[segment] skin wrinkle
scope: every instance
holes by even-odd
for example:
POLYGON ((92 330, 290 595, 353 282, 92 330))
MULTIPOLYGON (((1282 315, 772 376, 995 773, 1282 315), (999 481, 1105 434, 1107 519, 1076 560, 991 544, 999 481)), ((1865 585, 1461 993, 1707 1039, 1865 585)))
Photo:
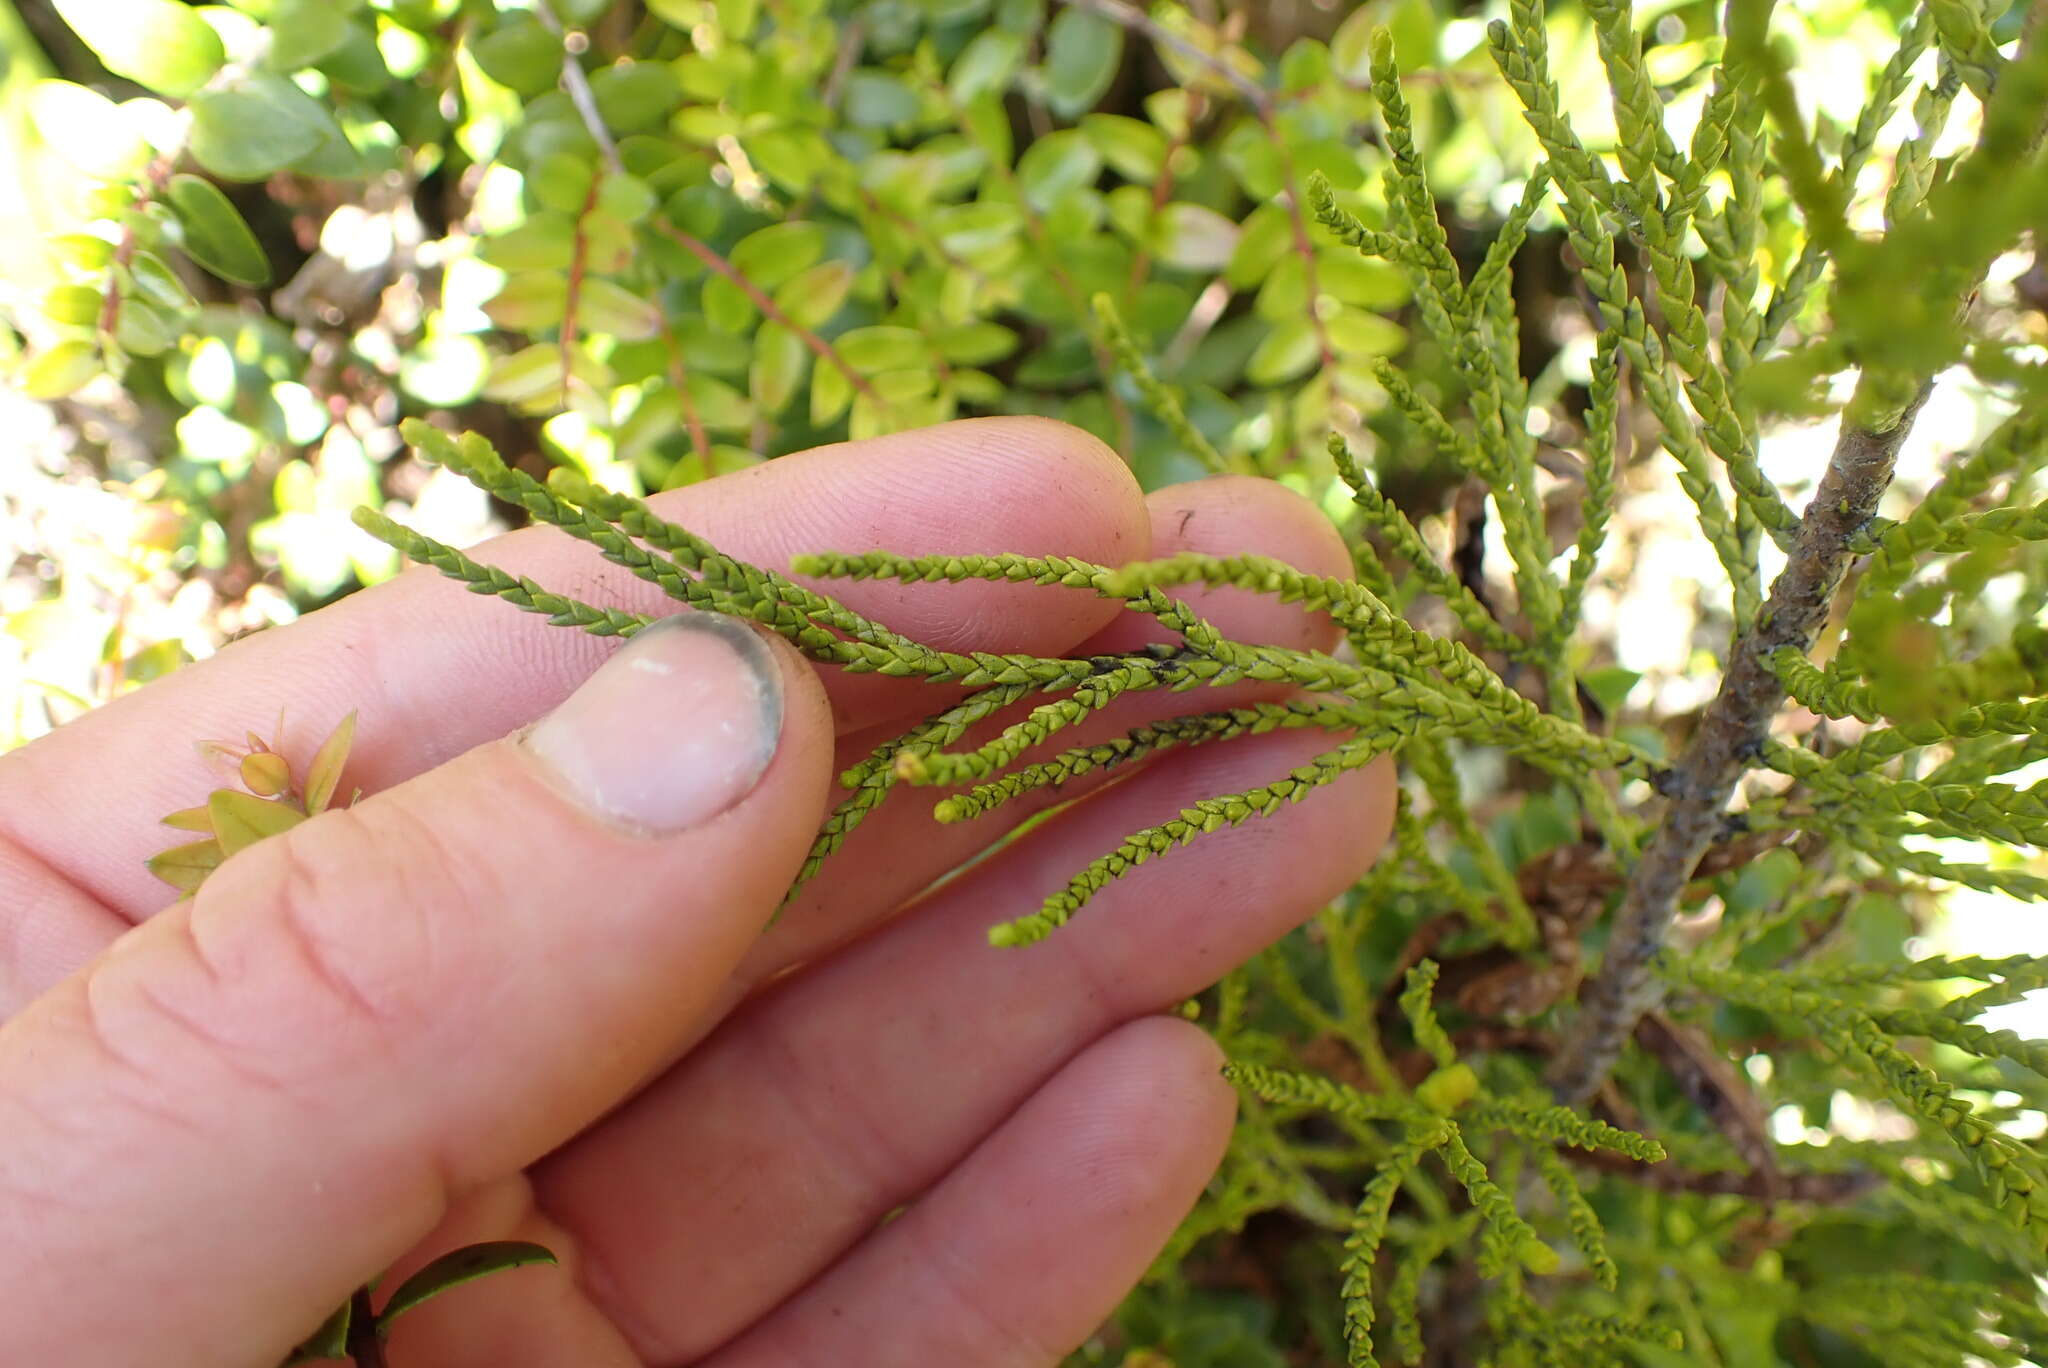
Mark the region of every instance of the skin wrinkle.
POLYGON ((331 811, 258 848, 227 879, 210 879, 200 892, 193 916, 224 919, 242 914, 233 908, 245 885, 272 889, 279 940, 292 954, 314 982, 342 1007, 346 1022, 369 1027, 386 1054, 396 1059, 407 1036, 417 1036, 443 1005, 437 1000, 408 1001, 395 968, 402 966, 422 983, 438 982, 430 953, 432 908, 459 905, 466 899, 491 896, 491 870, 478 864, 473 852, 447 842, 431 820, 407 820, 409 812, 377 809, 331 811), (360 870, 373 860, 401 873, 403 894, 373 911, 380 920, 375 973, 336 952, 351 939, 330 929, 335 919, 367 914, 349 892, 360 870), (402 954, 391 947, 402 937, 407 949, 402 954))
MULTIPOLYGON (((529 1182, 532 1211, 556 1231, 565 1245, 576 1252, 576 1261, 572 1267, 565 1258, 563 1266, 572 1268, 572 1277, 595 1314, 614 1328, 637 1361, 648 1361, 639 1346, 658 1343, 660 1336, 635 1312, 633 1299, 624 1294, 624 1286, 597 1244, 585 1240, 573 1223, 551 1210, 544 1196, 529 1182)), ((556 1244, 543 1240, 554 1250, 556 1244)))
POLYGON ((115 938, 129 924, 46 865, 35 853, 4 830, 0 830, 0 1027, 17 1011, 115 938))
MULTIPOLYGON (((871 1117, 861 1105, 860 1090, 848 1089, 850 1096, 827 1097, 810 1084, 807 1054, 779 1031, 763 1030, 756 1020, 735 1031, 742 1066, 750 1056, 762 1057, 761 1067, 735 1070, 766 1085, 754 1089, 753 1098, 773 1097, 784 1116, 794 1121, 804 1149, 818 1158, 811 1170, 832 1175, 838 1182, 840 1202, 832 1210, 850 1212, 829 1224, 842 1235, 817 1251, 815 1260, 790 1290, 791 1297, 859 1242, 859 1233, 930 1185, 931 1178, 913 1182, 892 1181, 888 1174, 917 1172, 925 1168, 900 1149, 889 1126, 897 1116, 871 1117), (836 1133, 850 1117, 860 1127, 857 1139, 836 1133)), ((620 1304, 599 1302, 600 1309, 620 1323, 638 1324, 650 1334, 633 1336, 633 1345, 650 1362, 675 1362, 707 1357, 772 1314, 765 1306, 753 1320, 735 1328, 720 1341, 685 1350, 669 1336, 653 1332, 641 1318, 619 1315, 620 1304)), ((741 1154, 733 1166, 744 1172, 754 1167, 741 1154)), ((808 1205, 821 1206, 814 1191, 808 1205)), ((747 1192, 742 1183, 734 1188, 737 1195, 747 1192)), ((633 1300, 645 1301, 644 1289, 633 1300)))
MULTIPOLYGON (((814 1346, 837 1344, 845 1334, 874 1333, 880 1323, 871 1312, 878 1289, 929 1290, 972 1302, 973 1324, 994 1324, 999 1335, 1028 1344, 1078 1344, 1099 1319, 1097 1311, 1062 1311, 1117 1253, 1074 1243, 1091 1233, 1146 1228, 1162 1240, 1223 1151, 1234 1094, 1216 1076, 1221 1054, 1187 1024, 1156 1016, 1132 1022, 1093 1042, 1088 1054, 1029 1095, 902 1218, 872 1232, 829 1274, 794 1295, 711 1365, 722 1368, 809 1362, 814 1346), (961 1228, 987 1232, 980 1243, 939 1244, 961 1228), (1018 1270, 1045 1267, 1043 1278, 1025 1282, 1018 1270), (980 1258, 979 1287, 972 1286, 974 1269, 960 1255, 980 1258), (1019 1325, 1045 1325, 1046 1335, 1011 1329, 1019 1325), (1012 1317, 991 1314, 997 1304, 1013 1311, 1012 1317), (1177 1142, 1202 1136, 1194 1149, 1177 1142)), ((996 1356, 980 1341, 962 1347, 968 1328, 931 1305, 936 1297, 922 1294, 895 1319, 917 1330, 921 1361, 982 1365, 1055 1361, 1057 1353, 1025 1361, 996 1356)))
POLYGON ((987 1327, 992 1349, 999 1346, 1013 1352, 1000 1361, 979 1352, 969 1361, 981 1366, 1011 1362, 1028 1366, 1056 1362, 1064 1356, 1061 1351, 1032 1335, 1026 1326, 1006 1323, 975 1292, 972 1273, 972 1255, 935 1226, 919 1225, 916 1236, 919 1273, 928 1274, 958 1312, 964 1312, 972 1322, 987 1327))
MULTIPOLYGON (((117 1043, 118 1034, 106 1016, 113 1004, 103 1001, 106 992, 98 987, 104 981, 101 975, 89 973, 84 980, 78 1019, 90 1050, 111 1063, 117 1076, 126 1078, 150 1094, 158 1090, 152 1071, 124 1046, 117 1043)), ((160 1098, 148 1098, 110 1085, 105 1092, 125 1105, 166 1125, 172 1130, 196 1136, 200 1133, 192 1118, 180 1108, 165 1105, 160 1098)), ((147 998, 141 1000, 145 1007, 156 1010, 147 998)), ((103 1071, 94 1070, 95 1079, 104 1078, 103 1071)))
MULTIPOLYGON (((130 976, 121 985, 146 1009, 201 1045, 209 1058, 255 1092, 292 1096, 286 1079, 256 1068, 253 1061, 244 1057, 243 1043, 204 1026, 204 1015, 176 1004, 155 978, 130 976)), ((165 919, 163 929, 151 934, 175 936, 178 946, 157 952, 164 955, 183 950, 180 958, 198 967, 207 999, 227 999, 237 987, 209 956, 190 916, 173 915, 165 919)))

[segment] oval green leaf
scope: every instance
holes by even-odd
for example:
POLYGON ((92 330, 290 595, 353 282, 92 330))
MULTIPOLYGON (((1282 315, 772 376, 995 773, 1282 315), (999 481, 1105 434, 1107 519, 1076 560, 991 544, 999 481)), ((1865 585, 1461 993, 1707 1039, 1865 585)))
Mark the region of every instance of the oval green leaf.
POLYGON ((52 322, 71 327, 91 328, 96 324, 103 307, 104 300, 100 291, 84 285, 61 285, 49 291, 42 301, 42 313, 52 322))
POLYGON ((331 116, 318 103, 286 79, 269 73, 251 73, 233 86, 201 92, 191 100, 192 128, 190 151, 201 166, 221 178, 240 181, 259 181, 320 150, 332 131, 331 116))
POLYGON ((652 300, 632 292, 612 281, 595 277, 583 280, 580 301, 579 324, 584 331, 605 334, 623 341, 646 341, 656 337, 660 327, 659 306, 652 300))
POLYGON ((22 373, 19 383, 24 394, 33 399, 52 400, 69 396, 105 370, 103 361, 90 343, 74 340, 53 345, 30 362, 22 373))
POLYGON ((1101 98, 1121 65, 1123 50, 1123 32, 1114 22, 1079 6, 1062 9, 1050 27, 1043 70, 1047 101, 1056 114, 1071 119, 1090 108, 1101 98))
POLYGON ((754 353, 749 375, 749 390, 764 414, 779 414, 794 395, 803 377, 809 354, 801 339, 786 327, 770 322, 762 325, 755 338, 754 353))
POLYGON ((147 357, 162 355, 175 343, 179 332, 160 312, 140 298, 129 298, 122 301, 116 320, 114 335, 119 346, 131 355, 147 357))
POLYGON ((554 88, 559 81, 564 58, 564 43, 531 14, 509 16, 502 26, 474 43, 471 51, 481 69, 494 80, 521 95, 531 98, 554 88))
POLYGON ((878 325, 850 330, 836 339, 836 347, 848 365, 865 376, 885 371, 930 366, 930 348, 923 334, 909 328, 891 325, 878 325))
POLYGON ((835 421, 845 412, 853 397, 853 389, 849 379, 836 365, 820 364, 813 369, 810 397, 810 417, 812 425, 820 428, 835 421))
POLYGON ((785 221, 754 231, 736 243, 729 254, 730 264, 743 276, 763 290, 772 290, 796 274, 817 262, 823 255, 826 244, 825 230, 817 224, 805 221, 785 221))
POLYGON ((802 271, 785 282, 774 294, 775 302, 791 322, 800 327, 816 329, 834 316, 844 303, 856 276, 855 268, 846 261, 826 261, 802 271))
POLYGON ((224 853, 230 856, 265 838, 285 831, 305 820, 305 813, 283 803, 264 799, 240 790, 222 788, 211 793, 208 804, 217 839, 224 853))
POLYGON ((136 291, 155 306, 173 315, 181 315, 197 309, 197 302, 182 281, 164 260, 150 251, 137 249, 128 263, 129 276, 136 291))
POLYGON ((177 846, 162 852, 146 861, 146 866, 152 875, 182 892, 189 892, 200 884, 208 874, 222 862, 226 855, 218 841, 210 837, 203 840, 177 846))
POLYGON ((252 230, 220 189, 203 178, 187 174, 172 177, 165 196, 178 217, 187 253, 202 267, 229 283, 253 287, 269 284, 272 276, 270 265, 252 230))
POLYGON ((282 72, 295 71, 319 62, 340 47, 350 34, 351 25, 346 6, 330 0, 276 0, 269 17, 271 45, 265 61, 268 66, 282 72))

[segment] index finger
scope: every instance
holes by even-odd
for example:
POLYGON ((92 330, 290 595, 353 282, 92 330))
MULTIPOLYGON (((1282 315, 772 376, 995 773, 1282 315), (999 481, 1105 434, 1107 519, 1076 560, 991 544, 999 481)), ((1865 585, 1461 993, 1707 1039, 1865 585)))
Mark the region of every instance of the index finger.
MULTIPOLYGON (((0 759, 0 830, 69 882, 133 921, 169 900, 142 862, 167 844, 160 817, 198 801, 218 782, 189 742, 265 729, 282 708, 293 727, 288 749, 303 754, 349 709, 363 716, 348 781, 376 792, 531 721, 563 699, 618 643, 548 626, 535 616, 484 604, 435 572, 417 569, 281 629, 261 633, 0 759)), ((655 509, 740 558, 778 568, 802 550, 875 548, 911 553, 1022 551, 1114 563, 1148 554, 1149 519, 1137 484, 1116 454, 1079 429, 1037 418, 984 418, 822 448, 656 498, 655 509)), ((865 582, 830 586, 849 605, 915 638, 946 649, 1058 653, 1103 627, 1116 605, 1069 591, 977 582, 929 585, 865 582)), ((483 545, 475 556, 578 598, 631 611, 670 612, 673 600, 553 529, 536 527, 483 545)), ((840 731, 944 706, 931 687, 824 671, 840 731)))

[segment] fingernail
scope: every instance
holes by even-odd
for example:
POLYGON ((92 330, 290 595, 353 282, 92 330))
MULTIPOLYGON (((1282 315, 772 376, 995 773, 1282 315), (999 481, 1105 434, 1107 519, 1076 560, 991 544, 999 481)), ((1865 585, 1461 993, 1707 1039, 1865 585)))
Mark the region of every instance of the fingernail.
POLYGON ((524 744, 572 799, 605 820, 648 834, 672 834, 700 824, 731 808, 754 788, 775 754, 784 715, 779 669, 766 643, 748 627, 716 614, 692 613, 666 618, 641 630, 526 736, 524 744))

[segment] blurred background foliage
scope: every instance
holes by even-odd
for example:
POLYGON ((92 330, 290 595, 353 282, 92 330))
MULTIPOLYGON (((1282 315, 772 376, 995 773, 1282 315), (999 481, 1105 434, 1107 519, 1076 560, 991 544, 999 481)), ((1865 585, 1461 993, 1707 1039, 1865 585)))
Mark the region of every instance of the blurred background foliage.
MULTIPOLYGON (((249 0, 189 7, 171 0, 28 0, 0 8, 0 174, 6 174, 0 358, 14 378, 5 502, 11 545, 8 744, 245 629, 279 620, 395 571, 391 556, 347 523, 353 503, 387 501, 459 542, 490 525, 494 512, 401 452, 394 426, 406 413, 443 413, 535 463, 566 463, 617 489, 667 488, 803 447, 977 413, 1042 413, 1084 426, 1126 454, 1148 486, 1204 473, 1110 367, 1086 301, 1108 292, 1149 360, 1233 467, 1277 475, 1319 499, 1332 489, 1321 440, 1332 425, 1372 452, 1385 487, 1421 517, 1447 510, 1454 472, 1386 407, 1367 362, 1393 354, 1451 407, 1456 383, 1431 346, 1410 347, 1403 275, 1326 238, 1303 217, 1301 184, 1319 170, 1369 223, 1381 218, 1365 46, 1375 26, 1391 27, 1457 250, 1475 256, 1517 193, 1535 145, 1484 53, 1482 12, 1440 0, 1132 5, 1125 0, 554 0, 249 0), (608 139, 599 147, 562 77, 568 47, 608 139)), ((1592 345, 1552 228, 1523 255, 1524 347, 1538 398, 1568 420, 1592 345)), ((1888 53, 1897 7, 1831 2, 1790 12, 1822 116, 1853 118, 1867 72, 1888 53)), ((1589 25, 1566 5, 1552 18, 1554 66, 1583 136, 1596 145, 1613 127, 1589 25)), ((1653 71, 1682 106, 1715 42, 1709 4, 1647 6, 1653 71)))
MULTIPOLYGON (((539 475, 559 464, 626 492, 671 488, 814 445, 982 413, 1040 413, 1083 426, 1123 453, 1148 487, 1208 473, 1120 373, 1088 302, 1107 293, 1147 362, 1231 469, 1271 475, 1347 518, 1322 441, 1343 431, 1389 492, 1477 584, 1504 562, 1477 491, 1389 405, 1369 366, 1387 355, 1448 412, 1459 404, 1454 368, 1412 329, 1404 276, 1327 238, 1306 215, 1304 179, 1319 171, 1366 223, 1384 223, 1366 50, 1371 31, 1391 29, 1452 248, 1470 269, 1518 195, 1537 148, 1484 50, 1490 7, 1453 0, 539 0, 0 0, 0 375, 2 750, 195 657, 396 572, 395 558, 348 521, 362 503, 461 545, 504 525, 512 512, 411 457, 395 432, 402 417, 445 414, 539 475)), ((1883 1328, 1853 1294, 1809 1295, 1812 1273, 1889 1275, 1910 1237, 1930 1308, 1966 1282, 2025 1264, 2001 1234, 1909 1192, 1782 1217, 1739 1192, 1672 1195, 1610 1181, 1593 1198, 1629 1277, 1608 1309, 1679 1326, 1690 1349, 1629 1348, 1642 1364, 1884 1363, 1883 1328)), ((1335 1248, 1350 1203, 1275 1140, 1183 1240, 1080 1362, 1157 1368, 1337 1362, 1335 1248)), ((1584 688, 1630 740, 1655 749, 1706 701, 1728 622, 1725 584, 1666 468, 1633 463, 1589 606, 1584 688)), ((1583 407, 1594 338, 1559 226, 1541 214, 1515 268, 1533 424, 1566 438, 1583 407)), ((1908 5, 1784 0, 1772 21, 1800 55, 1794 79, 1827 149, 1854 117, 1908 5)), ((1570 847, 1579 817, 1533 778, 1477 756, 1471 805, 1506 868, 1562 877, 1541 858, 1570 847)), ((2040 948, 1965 901, 1939 920, 1917 895, 1866 892, 1852 922, 1875 959, 1920 942, 1993 953, 2040 948)), ((1649 64, 1682 142, 1720 39, 1706 0, 1639 4, 1649 64)), ((1803 1101, 1755 1118, 1755 1133, 1850 1160, 1893 1123, 1812 1066, 1803 1101)), ((1585 16, 1564 2, 1550 10, 1552 67, 1579 135, 1597 150, 1613 140, 1608 92, 1585 16)), ((1959 372, 1921 421, 1900 472, 1911 489, 2000 415, 1980 385, 1959 372)), ((1276 1032, 1315 1022, 1285 1006, 1331 989, 1314 927, 1262 965, 1276 1032)), ((1769 429, 1765 466, 1796 499, 1822 466, 1829 430, 1785 417, 1769 429)), ((2010 261, 1991 287, 2016 337, 2048 339, 2034 263, 2010 261)), ((1790 204, 1769 200, 1760 266, 1774 279, 1803 245, 1790 204)), ((1782 852, 1746 870, 1727 896, 1768 905, 1794 878, 1782 852)), ((1386 916, 1360 953, 1379 982, 1417 919, 1386 916)), ((1565 542, 1578 485, 1560 477, 1553 490, 1565 542)))

